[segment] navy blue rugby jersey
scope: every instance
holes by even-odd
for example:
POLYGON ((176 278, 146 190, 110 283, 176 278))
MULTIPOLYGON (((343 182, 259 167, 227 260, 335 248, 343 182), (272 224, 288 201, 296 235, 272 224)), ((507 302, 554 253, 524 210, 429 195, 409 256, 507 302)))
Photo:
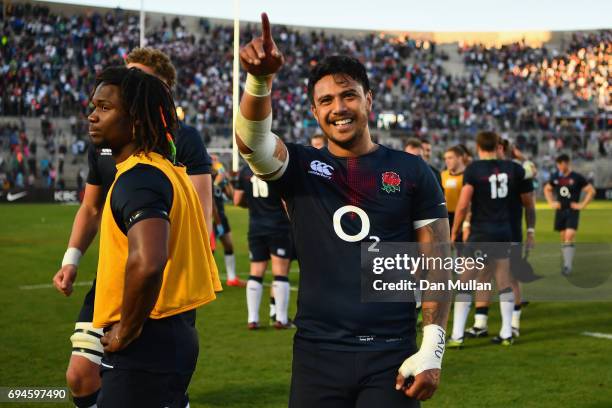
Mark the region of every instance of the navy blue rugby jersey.
POLYGON ((474 192, 471 203, 472 223, 509 223, 511 218, 511 209, 513 201, 523 193, 533 191, 532 179, 525 179, 525 171, 520 165, 511 161, 494 159, 496 160, 476 160, 467 167, 464 174, 464 185, 469 184, 473 186, 474 192))
POLYGON ((279 192, 275 189, 271 188, 267 182, 257 178, 248 166, 244 166, 240 171, 236 189, 244 191, 249 213, 249 236, 257 236, 268 235, 276 233, 288 233, 290 228, 289 220, 286 212, 283 206, 279 192))
MULTIPOLYGON (((212 162, 200 135, 196 129, 181 122, 180 122, 175 142, 177 151, 176 162, 185 165, 188 175, 210 174, 212 162)), ((90 143, 88 150, 88 172, 87 183, 93 185, 101 186, 105 198, 115 178, 116 172, 116 164, 110 149, 106 148, 99 149, 90 143)))
POLYGON ((427 164, 419 157, 378 145, 376 150, 356 158, 342 158, 333 156, 326 147, 319 149, 288 143, 289 164, 281 179, 268 183, 278 189, 287 204, 297 256, 300 266, 296 339, 304 339, 317 342, 320 346, 333 349, 364 350, 414 347, 416 333, 415 303, 361 303, 361 243, 376 240, 383 242, 406 242, 415 240, 414 221, 448 217, 442 189, 427 164))
POLYGON ((572 171, 567 175, 563 175, 557 172, 552 176, 548 183, 552 186, 557 200, 561 205, 561 210, 570 209, 572 202, 579 202, 581 194, 583 188, 589 184, 587 180, 579 173, 572 171))

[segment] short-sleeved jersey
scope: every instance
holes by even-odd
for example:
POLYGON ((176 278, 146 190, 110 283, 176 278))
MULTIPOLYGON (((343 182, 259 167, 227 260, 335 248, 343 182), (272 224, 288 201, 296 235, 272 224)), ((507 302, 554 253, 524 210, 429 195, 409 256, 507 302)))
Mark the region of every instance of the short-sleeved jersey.
POLYGON ((168 260, 163 271, 161 286, 156 302, 149 316, 155 320, 182 313, 214 300, 216 291, 222 290, 208 239, 202 239, 206 234, 205 222, 197 194, 183 166, 176 166, 159 154, 151 152, 132 155, 117 165, 117 176, 107 195, 100 223, 100 246, 96 285, 93 323, 94 327, 106 327, 121 319, 124 285, 127 261, 130 250, 128 232, 129 226, 147 217, 169 219, 168 260), (138 212, 147 209, 154 211, 138 212))
POLYGON ((555 195, 560 204, 562 210, 571 208, 571 202, 579 202, 581 194, 583 188, 590 183, 580 174, 572 171, 569 174, 565 175, 558 173, 553 174, 548 183, 553 187, 555 195))
POLYGON ((407 242, 415 240, 414 221, 448 217, 442 191, 429 166, 419 157, 380 146, 368 154, 354 158, 342 158, 333 156, 326 147, 319 149, 287 143, 289 158, 288 167, 280 179, 269 184, 278 190, 287 204, 300 271, 296 337, 316 342, 322 347, 334 349, 363 350, 403 348, 415 344, 415 303, 367 303, 361 301, 361 243, 377 240, 384 242, 407 242))
POLYGON ((525 179, 525 170, 516 163, 506 160, 499 160, 476 160, 467 167, 464 174, 464 184, 473 186, 474 190, 471 204, 472 218, 472 223, 509 223, 511 218, 510 211, 511 201, 524 192, 533 191, 533 185, 530 179, 525 179))
MULTIPOLYGON (((211 174, 211 165, 212 161, 197 130, 190 126, 180 123, 179 130, 175 141, 177 150, 176 161, 184 165, 187 169, 187 175, 207 174, 211 174)), ((115 178, 116 172, 115 162, 111 150, 106 148, 98 149, 94 146, 90 144, 88 154, 88 161, 89 171, 86 183, 94 185, 101 186, 105 197, 115 178)))
POLYGON ((188 175, 211 174, 211 170, 212 160, 207 151, 201 136, 199 132, 193 127, 187 125, 181 122, 179 128, 176 139, 176 161, 184 165, 188 175))
POLYGON ((454 213, 457 205, 460 194, 461 189, 463 185, 463 173, 455 174, 451 174, 449 170, 445 170, 441 172, 441 181, 444 192, 447 207, 448 211, 454 213))
POLYGON ((116 166, 115 161, 112 155, 112 150, 107 148, 98 149, 91 143, 88 148, 88 165, 89 169, 87 179, 88 184, 99 186, 102 188, 104 200, 114 180, 116 173, 116 166))
POLYGON ((169 219, 169 215, 173 200, 173 188, 167 177, 158 168, 142 164, 138 164, 117 179, 111 197, 110 207, 116 224, 123 233, 127 234, 128 229, 136 222, 130 219, 138 212, 144 210, 156 210, 148 215, 138 217, 137 222, 152 217, 169 219))
POLYGON ((289 231, 290 227, 289 220, 281 199, 279 192, 275 189, 270 188, 267 182, 256 177, 248 166, 244 166, 240 171, 236 189, 244 191, 249 213, 249 236, 257 236, 268 235, 276 233, 285 233, 289 231))

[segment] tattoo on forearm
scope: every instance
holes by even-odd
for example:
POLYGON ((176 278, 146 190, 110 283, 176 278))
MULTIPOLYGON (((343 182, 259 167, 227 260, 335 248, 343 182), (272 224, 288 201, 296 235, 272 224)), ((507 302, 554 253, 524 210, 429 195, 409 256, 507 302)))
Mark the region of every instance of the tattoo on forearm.
MULTIPOLYGON (((426 278, 429 282, 436 282, 443 283, 446 290, 430 290, 422 292, 422 312, 424 325, 435 324, 445 328, 447 323, 450 306, 451 297, 448 288, 448 281, 452 279, 451 271, 439 267, 427 271, 426 278)), ((438 257, 443 259, 451 256, 449 227, 447 218, 435 220, 436 221, 418 230, 418 240, 421 244, 422 253, 429 257, 438 257)))
MULTIPOLYGON (((422 318, 424 326, 430 324, 436 324, 441 325, 442 321, 441 316, 444 313, 437 307, 437 303, 430 303, 429 305, 423 306, 422 311, 422 318)), ((443 323, 446 324, 445 320, 443 323)))

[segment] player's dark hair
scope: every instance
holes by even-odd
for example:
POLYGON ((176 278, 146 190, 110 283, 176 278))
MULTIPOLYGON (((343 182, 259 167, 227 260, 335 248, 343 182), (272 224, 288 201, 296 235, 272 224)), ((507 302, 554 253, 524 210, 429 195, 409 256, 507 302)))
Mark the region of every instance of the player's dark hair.
POLYGON ((510 157, 511 153, 510 150, 510 142, 506 139, 500 138, 500 139, 499 143, 502 148, 502 151, 506 157, 510 157))
POLYGON ((316 64, 310 73, 308 81, 308 94, 311 104, 314 104, 314 86, 320 79, 328 75, 346 75, 362 85, 365 95, 370 91, 370 85, 366 70, 364 65, 356 59, 348 56, 340 55, 334 55, 325 58, 316 64))
POLYGON ((564 163, 562 162, 569 163, 570 161, 570 159, 568 155, 566 154, 561 154, 555 159, 556 163, 564 163))
POLYGON ((461 151, 463 156, 464 155, 465 155, 469 157, 473 157, 473 155, 471 151, 463 144, 458 144, 457 146, 461 151))
POLYGON ((404 146, 407 147, 409 146, 413 148, 422 148, 422 141, 419 139, 415 137, 412 137, 407 139, 404 146))
POLYGON ((174 144, 174 138, 178 125, 175 106, 168 86, 155 76, 147 74, 136 68, 129 69, 122 66, 108 67, 97 76, 94 91, 101 84, 114 85, 120 87, 120 96, 123 110, 130 118, 133 125, 136 151, 145 153, 156 152, 174 161, 176 153, 176 148, 174 144))
POLYGON ((430 139, 424 138, 422 138, 420 139, 422 144, 430 144, 432 143, 428 140, 430 139))
POLYGON ((457 146, 453 146, 447 149, 446 152, 451 152, 455 154, 455 155, 459 157, 460 157, 467 153, 460 147, 462 145, 455 145, 457 146))
POLYGON ((477 134, 476 139, 477 146, 482 150, 488 152, 494 152, 500 142, 500 139, 496 132, 490 131, 482 131, 477 134))

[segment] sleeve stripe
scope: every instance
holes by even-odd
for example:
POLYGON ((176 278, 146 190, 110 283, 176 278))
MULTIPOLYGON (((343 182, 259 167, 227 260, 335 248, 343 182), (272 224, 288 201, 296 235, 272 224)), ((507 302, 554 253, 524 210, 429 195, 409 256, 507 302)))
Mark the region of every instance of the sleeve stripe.
POLYGON ((428 225, 436 221, 441 218, 433 218, 431 219, 427 219, 414 221, 413 224, 414 229, 418 229, 428 225))

